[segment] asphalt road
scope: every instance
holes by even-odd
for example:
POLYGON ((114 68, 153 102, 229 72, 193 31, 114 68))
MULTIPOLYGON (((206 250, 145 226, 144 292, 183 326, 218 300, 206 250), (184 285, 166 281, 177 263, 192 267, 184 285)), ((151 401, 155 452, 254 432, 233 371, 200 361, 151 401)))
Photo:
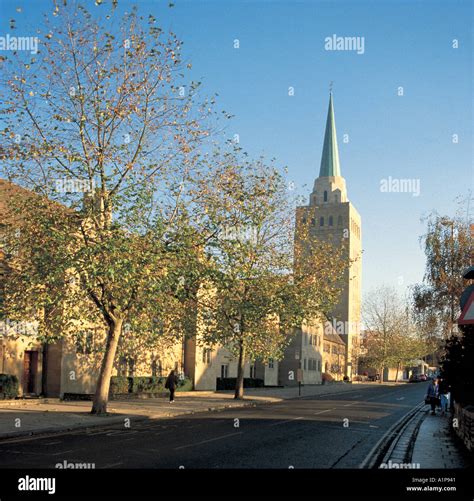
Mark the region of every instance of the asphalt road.
POLYGON ((357 468, 382 435, 400 418, 424 398, 426 383, 397 386, 376 386, 360 390, 355 384, 353 391, 337 394, 306 397, 252 407, 202 413, 169 419, 149 420, 130 424, 130 428, 118 425, 39 437, 27 437, 0 442, 0 468, 55 468, 58 463, 92 463, 97 468, 334 468, 357 468))

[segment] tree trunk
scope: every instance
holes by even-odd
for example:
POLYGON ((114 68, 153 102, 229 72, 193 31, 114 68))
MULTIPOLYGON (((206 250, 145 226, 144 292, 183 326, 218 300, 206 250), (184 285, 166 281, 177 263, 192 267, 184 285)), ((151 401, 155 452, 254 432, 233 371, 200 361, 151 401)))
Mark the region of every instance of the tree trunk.
POLYGON ((379 383, 381 384, 383 383, 384 373, 384 365, 382 365, 380 371, 380 376, 379 383))
POLYGON ((106 413, 109 394, 111 376, 114 362, 122 327, 122 320, 117 320, 110 323, 107 338, 105 354, 102 362, 91 411, 91 414, 101 415, 106 413))
POLYGON ((245 354, 245 346, 243 340, 240 340, 239 343, 240 347, 239 348, 238 371, 237 375, 234 399, 243 399, 244 390, 243 386, 244 380, 244 376, 245 354))
POLYGON ((397 365, 396 375, 395 379, 395 383, 396 383, 398 379, 398 375, 400 367, 400 360, 397 365))

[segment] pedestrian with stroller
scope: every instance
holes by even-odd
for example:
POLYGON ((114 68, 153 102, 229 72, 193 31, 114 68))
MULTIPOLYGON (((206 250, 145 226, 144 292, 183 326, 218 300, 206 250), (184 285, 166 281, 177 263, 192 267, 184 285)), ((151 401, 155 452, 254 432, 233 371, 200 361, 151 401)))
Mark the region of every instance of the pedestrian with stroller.
POLYGON ((438 379, 439 394, 441 409, 441 415, 445 415, 448 411, 450 403, 450 386, 443 377, 438 379))
POLYGON ((439 388, 438 384, 437 379, 433 379, 429 384, 425 400, 425 402, 430 404, 431 408, 431 414, 434 415, 436 414, 436 408, 439 403, 439 388))

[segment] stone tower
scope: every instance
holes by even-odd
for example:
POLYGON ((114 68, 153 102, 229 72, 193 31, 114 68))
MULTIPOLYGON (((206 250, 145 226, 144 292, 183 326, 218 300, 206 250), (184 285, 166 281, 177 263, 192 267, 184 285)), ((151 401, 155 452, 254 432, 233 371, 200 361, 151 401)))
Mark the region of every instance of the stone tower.
POLYGON ((331 313, 333 327, 346 344, 346 361, 345 374, 350 377, 357 372, 356 349, 359 344, 361 310, 361 219, 359 213, 348 199, 345 180, 341 174, 337 141, 332 92, 329 99, 329 104, 319 176, 315 181, 308 205, 297 208, 297 220, 309 225, 309 238, 316 238, 334 245, 341 245, 344 241, 347 245, 348 257, 355 260, 345 274, 344 279, 344 284, 339 303, 331 313))

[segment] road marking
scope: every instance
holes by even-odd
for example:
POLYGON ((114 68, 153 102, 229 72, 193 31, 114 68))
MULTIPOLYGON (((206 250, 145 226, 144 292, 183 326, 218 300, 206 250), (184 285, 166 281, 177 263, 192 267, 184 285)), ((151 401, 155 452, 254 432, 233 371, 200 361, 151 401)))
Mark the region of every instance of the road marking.
POLYGON ((174 450, 178 450, 191 447, 197 446, 202 444, 211 442, 227 438, 233 436, 239 435, 243 433, 242 432, 238 432, 236 433, 228 434, 223 436, 214 438, 212 439, 206 440, 192 444, 187 445, 174 448, 174 450))
POLYGON ((328 409, 324 410, 314 413, 316 415, 328 412, 332 410, 335 410, 333 409, 328 409))
POLYGON ((282 421, 275 423, 273 423, 269 426, 274 426, 283 424, 294 421, 303 419, 303 417, 296 417, 298 418, 294 418, 287 420, 282 421))

